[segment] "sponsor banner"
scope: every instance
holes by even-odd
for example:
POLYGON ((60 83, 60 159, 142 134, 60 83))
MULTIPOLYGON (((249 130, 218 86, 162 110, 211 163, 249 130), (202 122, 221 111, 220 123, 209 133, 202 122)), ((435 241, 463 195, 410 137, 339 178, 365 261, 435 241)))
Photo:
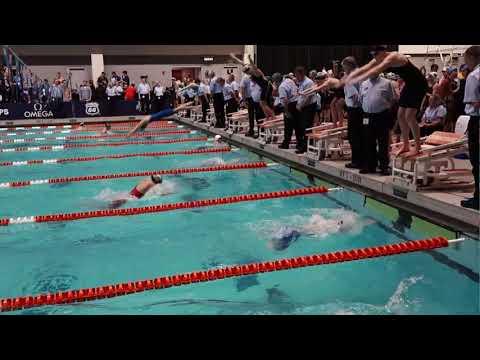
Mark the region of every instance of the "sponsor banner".
POLYGON ((110 103, 103 101, 83 103, 76 101, 71 102, 51 103, 43 104, 39 103, 23 104, 19 103, 15 104, 0 104, 0 120, 7 120, 11 121, 18 120, 38 120, 37 123, 41 120, 71 118, 78 118, 108 116, 131 116, 140 115, 139 111, 136 109, 137 101, 127 102, 123 100, 118 100, 110 103))

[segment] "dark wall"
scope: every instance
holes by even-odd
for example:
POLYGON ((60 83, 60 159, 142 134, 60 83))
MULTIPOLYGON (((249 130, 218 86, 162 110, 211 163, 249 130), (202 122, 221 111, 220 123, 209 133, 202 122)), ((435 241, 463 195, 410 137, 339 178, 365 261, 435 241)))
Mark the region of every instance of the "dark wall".
MULTIPOLYGON (((324 67, 328 69, 332 68, 332 60, 341 60, 347 56, 354 56, 359 64, 363 65, 371 59, 369 52, 369 46, 281 46, 257 45, 257 65, 267 74, 271 74, 275 72, 287 73, 293 71, 294 67, 300 65, 305 66, 309 69, 315 69, 319 71, 324 67)), ((399 46, 392 46, 392 50, 397 50, 399 46)))

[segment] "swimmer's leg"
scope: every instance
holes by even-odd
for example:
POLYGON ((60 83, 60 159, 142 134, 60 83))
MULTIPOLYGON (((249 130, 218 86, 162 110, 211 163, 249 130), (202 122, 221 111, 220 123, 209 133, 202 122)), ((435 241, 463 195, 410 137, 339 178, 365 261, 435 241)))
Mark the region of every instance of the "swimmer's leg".
POLYGON ((117 200, 113 200, 108 206, 109 209, 116 209, 120 207, 125 204, 128 200, 126 199, 119 199, 117 200))

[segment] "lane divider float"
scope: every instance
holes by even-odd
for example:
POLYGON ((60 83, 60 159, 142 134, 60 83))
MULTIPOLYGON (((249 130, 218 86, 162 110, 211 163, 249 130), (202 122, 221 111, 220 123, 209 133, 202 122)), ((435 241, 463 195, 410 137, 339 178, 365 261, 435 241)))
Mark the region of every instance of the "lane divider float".
POLYGON ((145 280, 133 281, 83 289, 62 291, 57 292, 0 299, 0 313, 45 306, 70 304, 130 295, 138 292, 159 290, 175 286, 182 286, 197 283, 215 281, 233 277, 249 276, 262 273, 289 270, 312 266, 318 266, 398 255, 447 247, 452 243, 464 241, 464 239, 447 240, 444 236, 425 239, 407 241, 399 243, 317 254, 252 263, 241 265, 233 265, 205 270, 164 276, 145 280))
MULTIPOLYGON (((21 127, 0 127, 0 131, 16 130, 43 129, 70 129, 75 128, 73 129, 79 128, 79 124, 74 125, 25 125, 21 127)), ((90 127, 103 127, 106 122, 112 126, 112 128, 119 125, 126 126, 135 126, 142 120, 140 119, 133 121, 129 120, 117 121, 113 122, 103 121, 99 121, 95 123, 85 123, 85 127, 89 126, 90 127)), ((156 120, 155 123, 149 125, 150 128, 160 126, 166 123, 170 124, 174 122, 166 119, 156 120)))
MULTIPOLYGON (((48 131, 34 131, 36 132, 26 130, 23 132, 16 132, 0 133, 0 137, 16 136, 33 135, 44 135, 60 133, 65 134, 73 133, 78 132, 98 132, 100 129, 90 129, 82 128, 84 129, 79 129, 61 130, 55 129, 48 131)), ((174 124, 166 124, 154 127, 157 129, 164 129, 183 128, 183 126, 178 126, 174 124)), ((111 130, 118 131, 128 131, 132 129, 127 127, 113 128, 112 126, 111 130)))
POLYGON ((118 142, 101 143, 69 144, 53 146, 29 147, 18 147, 14 148, 0 149, 0 153, 15 152, 25 152, 48 151, 57 151, 64 150, 81 148, 100 147, 105 147, 109 146, 111 147, 131 145, 149 145, 166 144, 187 142, 206 141, 208 140, 208 137, 203 137, 182 138, 174 139, 168 139, 153 141, 140 141, 118 142))
POLYGON ((0 219, 0 226, 6 226, 14 224, 32 223, 55 222, 73 221, 91 218, 120 216, 130 216, 170 211, 181 209, 195 208, 222 205, 242 202, 255 201, 277 198, 281 198, 326 193, 329 191, 326 187, 321 186, 319 187, 311 187, 263 193, 259 193, 242 195, 237 195, 226 197, 174 203, 154 205, 134 208, 112 209, 87 211, 83 212, 66 213, 62 213, 46 215, 28 216, 0 219))
MULTIPOLYGON (((69 141, 78 140, 92 140, 99 139, 122 138, 127 138, 127 134, 113 134, 111 135, 93 135, 75 136, 53 137, 28 138, 8 139, 4 140, 0 140, 0 144, 19 143, 37 142, 44 141, 60 141, 71 140, 69 141)), ((175 130, 173 131, 156 132, 142 133, 133 134, 129 137, 155 137, 167 135, 190 134, 195 134, 198 132, 194 130, 175 130)))
POLYGON ((232 149, 228 147, 221 147, 223 148, 201 149, 191 149, 175 151, 148 152, 142 153, 120 154, 108 155, 85 157, 79 157, 56 159, 37 160, 15 161, 0 162, 0 166, 21 166, 26 165, 49 164, 54 164, 74 162, 78 162, 95 161, 105 159, 120 159, 134 157, 153 157, 160 156, 183 155, 190 155, 212 153, 228 152, 232 149))
POLYGON ((15 188, 33 185, 67 183, 74 182, 89 181, 113 179, 148 176, 155 175, 170 175, 203 172, 209 172, 235 170, 265 168, 268 164, 264 162, 251 162, 249 163, 245 163, 225 164, 221 165, 200 167, 157 170, 137 172, 119 173, 115 174, 95 175, 56 178, 37 180, 29 180, 10 182, 0 183, 0 188, 15 188))

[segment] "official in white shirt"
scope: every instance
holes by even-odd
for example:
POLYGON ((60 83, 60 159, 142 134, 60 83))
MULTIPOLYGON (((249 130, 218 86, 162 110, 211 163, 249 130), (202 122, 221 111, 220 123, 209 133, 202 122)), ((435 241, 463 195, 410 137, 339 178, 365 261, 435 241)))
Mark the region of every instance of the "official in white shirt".
POLYGON ((206 117, 209 110, 208 89, 210 88, 205 83, 201 81, 197 78, 195 82, 198 86, 197 96, 200 103, 202 107, 202 120, 199 122, 206 122, 206 117))
MULTIPOLYGON (((307 142, 305 134, 306 129, 312 127, 315 114, 316 110, 316 97, 314 93, 307 96, 300 96, 297 101, 297 108, 300 113, 300 132, 299 134, 300 138, 297 138, 298 148, 296 152, 298 154, 303 154, 307 149, 307 142)), ((302 92, 309 88, 313 86, 313 81, 305 76, 305 67, 297 67, 294 72, 297 80, 298 87, 298 91, 302 92)))
POLYGON ((240 95, 244 105, 247 107, 249 120, 249 129, 245 136, 254 136, 254 126, 255 114, 254 103, 252 99, 251 90, 251 83, 249 75, 245 74, 242 79, 239 86, 240 95))
POLYGON ((392 174, 389 170, 389 138, 390 130, 393 126, 393 121, 394 115, 392 110, 397 97, 393 84, 390 80, 375 75, 363 82, 360 87, 360 99, 363 111, 362 145, 365 155, 365 159, 362 163, 360 174, 375 173, 378 165, 380 169, 380 174, 386 176, 392 174))
MULTIPOLYGON (((278 87, 278 97, 283 106, 284 114, 284 140, 278 147, 282 149, 288 149, 291 139, 293 131, 294 129, 296 138, 301 138, 303 133, 300 127, 300 114, 297 109, 298 92, 298 88, 294 81, 287 77, 282 78, 281 74, 277 73, 272 76, 273 83, 278 87)), ((297 151, 300 147, 297 140, 297 151)))
POLYGON ((231 75, 227 77, 227 80, 223 89, 224 101, 225 99, 226 107, 226 114, 228 114, 233 113, 238 111, 238 104, 237 100, 238 92, 238 88, 237 91, 237 95, 235 92, 234 88, 232 84, 232 77, 231 75))
POLYGON ((164 105, 164 87, 158 82, 156 82, 153 88, 152 112, 154 113, 158 112, 163 109, 164 105))
POLYGON ((141 81, 138 85, 137 88, 137 92, 139 96, 141 109, 139 110, 146 115, 149 111, 150 93, 151 89, 149 84, 146 81, 146 76, 141 76, 141 81))
POLYGON ((116 87, 111 83, 109 83, 106 89, 107 101, 108 114, 111 116, 115 115, 116 99, 117 99, 116 94, 116 87))

